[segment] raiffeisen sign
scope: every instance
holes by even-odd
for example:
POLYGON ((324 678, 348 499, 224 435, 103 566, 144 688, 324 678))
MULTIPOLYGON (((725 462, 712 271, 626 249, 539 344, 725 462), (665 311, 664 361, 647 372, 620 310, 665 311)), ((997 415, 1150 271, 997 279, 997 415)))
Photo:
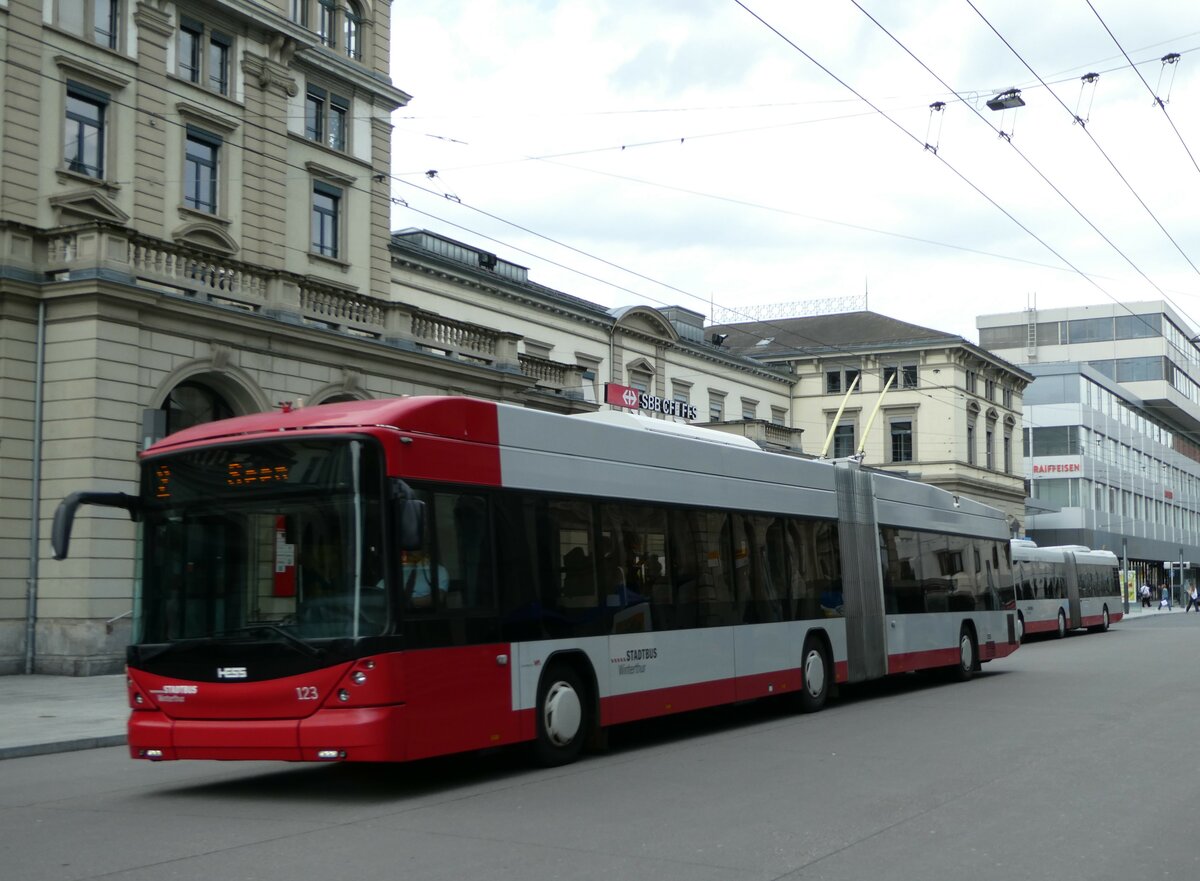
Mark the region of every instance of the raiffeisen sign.
POLYGON ((1077 459, 1053 460, 1040 460, 1033 463, 1032 470, 1033 477, 1052 477, 1070 474, 1079 474, 1082 470, 1081 461, 1077 459))
POLYGON ((633 388, 613 383, 605 383, 605 402, 611 405, 634 410, 679 417, 693 422, 697 417, 697 409, 695 405, 665 398, 639 391, 633 388))

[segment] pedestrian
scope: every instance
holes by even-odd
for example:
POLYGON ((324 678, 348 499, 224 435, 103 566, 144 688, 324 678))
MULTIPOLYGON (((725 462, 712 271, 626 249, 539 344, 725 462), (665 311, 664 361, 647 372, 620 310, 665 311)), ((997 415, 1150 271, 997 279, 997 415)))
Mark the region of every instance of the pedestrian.
POLYGON ((1139 594, 1141 599, 1141 605, 1145 608, 1151 608, 1151 589, 1148 584, 1143 583, 1140 588, 1139 594))
POLYGON ((1185 609, 1185 613, 1195 608, 1198 614, 1200 612, 1200 596, 1198 596, 1197 588, 1195 584, 1193 584, 1188 595, 1187 607, 1185 609))
POLYGON ((1171 598, 1169 586, 1163 586, 1161 593, 1161 597, 1159 607, 1160 610, 1164 609, 1171 610, 1171 598))

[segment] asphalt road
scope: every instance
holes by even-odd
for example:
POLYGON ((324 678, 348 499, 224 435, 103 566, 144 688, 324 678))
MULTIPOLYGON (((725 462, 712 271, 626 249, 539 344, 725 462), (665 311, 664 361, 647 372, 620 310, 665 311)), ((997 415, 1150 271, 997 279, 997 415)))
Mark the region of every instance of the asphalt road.
POLYGON ((1111 632, 1033 643, 964 685, 911 676, 849 690, 821 714, 798 717, 775 705, 750 705, 618 729, 608 750, 563 769, 534 769, 523 752, 510 750, 395 767, 133 762, 118 748, 9 760, 0 767, 0 875, 5 881, 311 879, 489 879, 677 879, 681 881, 799 879, 919 881, 1011 879, 1194 879, 1200 877, 1199 690, 1195 684, 1200 653, 1200 616, 1175 615, 1118 624, 1111 632))

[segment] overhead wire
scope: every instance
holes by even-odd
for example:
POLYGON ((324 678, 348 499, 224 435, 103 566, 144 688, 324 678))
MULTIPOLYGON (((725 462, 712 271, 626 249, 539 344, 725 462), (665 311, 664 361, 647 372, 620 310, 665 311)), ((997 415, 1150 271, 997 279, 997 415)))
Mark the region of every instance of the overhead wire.
POLYGON ((1154 91, 1131 60, 1120 42, 1090 0, 1084 0, 1087 4, 1119 50, 1133 68, 1154 99, 1156 104, 1161 110, 1184 149, 1196 170, 1200 173, 1200 166, 1167 110, 1166 103, 1154 91))
MULTIPOLYGON (((1088 128, 1083 125, 1082 130, 1138 202, 1193 270, 1200 276, 1200 270, 1166 228, 1102 147, 1088 128)), ((967 4, 1010 51, 1030 72, 1040 82, 1044 83, 1041 77, 1023 57, 976 6, 972 0, 964 0, 967 4)), ((1047 91, 1074 120, 1076 116, 1055 91, 1046 85, 1047 91)))
MULTIPOLYGON (((1165 291, 1153 280, 1086 215, 1012 140, 1005 138, 1005 142, 1041 179, 1047 185, 1139 275, 1157 291, 1164 299, 1169 299, 1165 291)), ((849 1, 911 58, 974 113, 981 121, 995 132, 1000 132, 981 112, 967 101, 883 24, 856 0, 849 1)), ((1120 302, 1109 293, 1107 294, 1115 302, 1120 302)))

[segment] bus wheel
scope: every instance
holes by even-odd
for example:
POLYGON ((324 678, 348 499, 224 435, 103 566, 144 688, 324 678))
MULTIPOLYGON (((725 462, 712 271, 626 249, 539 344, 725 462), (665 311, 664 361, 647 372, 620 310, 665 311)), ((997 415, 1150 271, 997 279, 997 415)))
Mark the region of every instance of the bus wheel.
POLYGON ((969 680, 974 676, 978 653, 975 638, 971 629, 964 624, 960 632, 959 653, 959 662, 953 670, 954 679, 961 682, 969 680))
POLYGON ((1056 636, 1056 638, 1060 639, 1064 638, 1067 632, 1067 626, 1065 614, 1060 608, 1058 614, 1056 636))
POLYGON ((1107 632, 1110 627, 1110 619, 1108 607, 1106 605, 1103 609, 1102 618, 1102 622, 1100 628, 1101 632, 1107 632))
POLYGON ((798 702, 800 712, 809 713, 819 711, 825 705, 829 691, 830 667, 822 640, 810 636, 805 640, 802 656, 802 672, 803 680, 798 702))
POLYGON ((1023 641, 1025 633, 1025 624, 1022 613, 1018 612, 1016 619, 1015 635, 1017 644, 1021 644, 1023 641))
POLYGON ((539 687, 536 714, 537 735, 536 752, 539 762, 545 766, 556 766, 569 763, 578 758, 589 732, 589 715, 587 693, 576 670, 567 664, 552 664, 543 674, 539 687))

